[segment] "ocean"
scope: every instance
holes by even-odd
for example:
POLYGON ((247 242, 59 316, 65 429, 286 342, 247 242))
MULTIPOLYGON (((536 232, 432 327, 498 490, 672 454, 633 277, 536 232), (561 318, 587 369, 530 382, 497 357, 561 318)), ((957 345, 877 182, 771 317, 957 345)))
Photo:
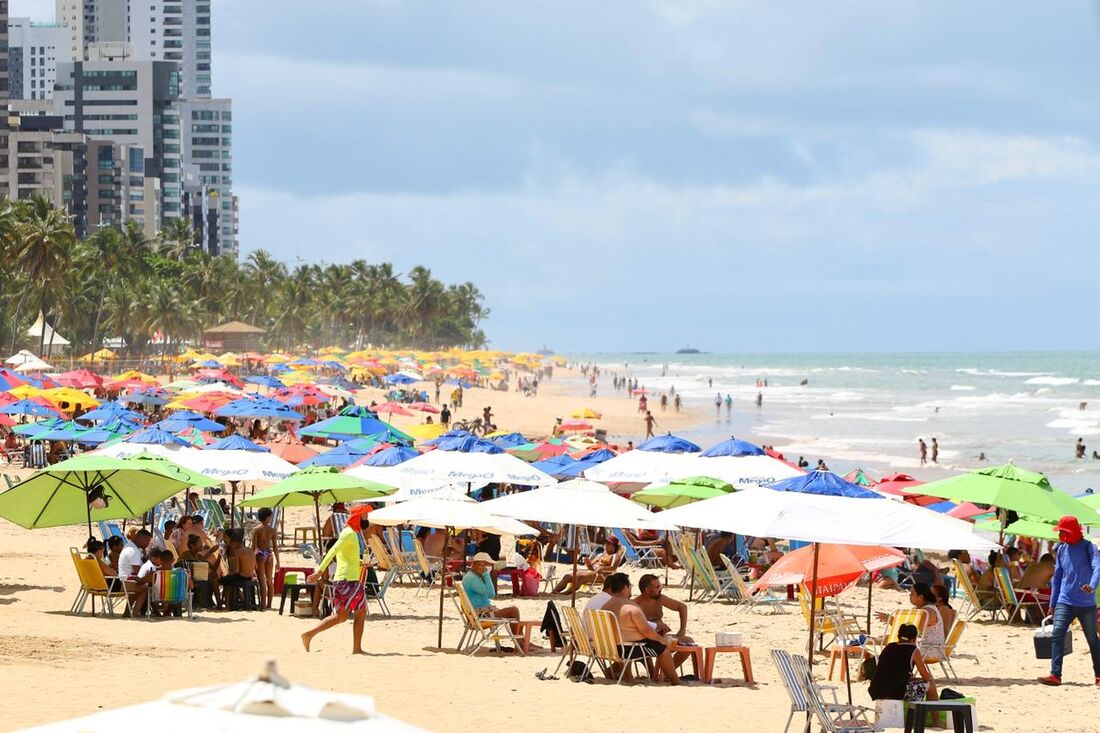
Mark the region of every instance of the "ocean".
POLYGON ((731 435, 777 448, 791 461, 803 456, 813 464, 822 458, 830 469, 843 473, 856 467, 879 473, 905 472, 927 481, 958 471, 1009 462, 1047 474, 1056 485, 1072 493, 1094 487, 1100 490, 1100 459, 1091 459, 1093 450, 1100 452, 1100 352, 1033 353, 747 354, 701 354, 617 353, 569 355, 577 363, 597 363, 607 374, 598 382, 601 396, 612 395, 610 374, 634 376, 650 391, 650 402, 659 420, 659 395, 674 388, 687 404, 703 407, 712 415, 715 394, 733 396, 733 412, 728 416, 724 405, 716 417, 683 434, 705 447, 731 435), (929 444, 934 436, 940 445, 938 465, 919 466, 918 438, 929 444), (1083 437, 1090 458, 1075 459, 1075 441, 1083 437), (755 404, 758 392, 763 400, 760 409, 755 404))

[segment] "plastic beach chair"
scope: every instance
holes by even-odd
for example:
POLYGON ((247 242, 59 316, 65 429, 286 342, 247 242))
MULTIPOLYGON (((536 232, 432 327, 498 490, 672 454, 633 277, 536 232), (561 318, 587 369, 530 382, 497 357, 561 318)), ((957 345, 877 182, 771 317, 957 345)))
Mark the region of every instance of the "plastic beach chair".
POLYGON ((949 632, 945 641, 943 658, 937 658, 928 654, 924 655, 925 662, 930 665, 938 663, 944 675, 950 679, 957 681, 958 677, 953 668, 951 663, 951 659, 958 645, 959 640, 968 623, 968 622, 960 618, 956 618, 955 622, 949 632))
POLYGON ((150 617, 152 607, 157 604, 164 606, 178 604, 186 611, 189 620, 194 620, 190 577, 188 571, 183 568, 157 570, 150 590, 149 603, 145 614, 150 617))
POLYGON ((473 655, 488 644, 492 643, 498 652, 503 652, 501 641, 509 642, 522 656, 526 654, 523 649, 523 640, 511 632, 510 620, 478 615, 463 587, 460 583, 456 583, 454 598, 464 622, 464 630, 459 642, 459 650, 469 655, 473 655))
POLYGON ((652 679, 653 673, 649 665, 656 656, 643 642, 623 642, 617 616, 610 611, 590 610, 584 613, 585 626, 590 632, 596 658, 606 665, 619 665, 621 670, 615 684, 621 683, 629 666, 642 663, 652 679))

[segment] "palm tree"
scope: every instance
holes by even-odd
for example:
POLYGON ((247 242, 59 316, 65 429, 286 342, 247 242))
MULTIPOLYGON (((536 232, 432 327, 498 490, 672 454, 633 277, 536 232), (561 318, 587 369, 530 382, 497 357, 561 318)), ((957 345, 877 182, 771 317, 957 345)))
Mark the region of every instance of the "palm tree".
POLYGON ((189 221, 184 218, 169 219, 159 234, 159 240, 167 257, 181 263, 189 251, 196 248, 195 233, 189 221))
POLYGON ((15 263, 25 274, 27 281, 26 287, 37 296, 43 321, 39 343, 39 355, 44 354, 46 325, 50 297, 58 295, 77 240, 74 229, 64 210, 53 207, 49 199, 44 196, 36 196, 23 207, 17 229, 15 252, 15 263))

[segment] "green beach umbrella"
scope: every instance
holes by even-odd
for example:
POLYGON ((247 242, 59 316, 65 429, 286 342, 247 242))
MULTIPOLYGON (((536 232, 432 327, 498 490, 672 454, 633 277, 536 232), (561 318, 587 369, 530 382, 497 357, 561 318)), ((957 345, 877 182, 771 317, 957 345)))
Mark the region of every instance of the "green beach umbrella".
POLYGON ((1100 526, 1100 515, 1096 509, 1053 487, 1045 475, 1017 467, 1010 463, 974 471, 921 485, 904 492, 908 494, 920 494, 958 501, 968 501, 979 504, 989 504, 1038 519, 1055 521, 1065 515, 1074 515, 1084 524, 1100 526))
MULTIPOLYGON (((1045 540, 1058 541, 1058 535, 1053 523, 1031 518, 1023 518, 1004 527, 1004 535, 1033 538, 1045 540)), ((999 519, 988 519, 975 523, 975 529, 996 533, 1002 530, 999 519)))
POLYGON ((204 487, 218 485, 215 481, 158 456, 142 453, 128 458, 117 458, 93 454, 83 454, 44 468, 0 495, 0 516, 27 529, 74 525, 87 523, 90 535, 92 522, 137 517, 162 501, 192 486, 204 487))
POLYGON ((677 507, 699 501, 720 496, 734 491, 732 484, 719 479, 703 476, 694 476, 672 481, 668 484, 648 487, 633 494, 630 498, 637 502, 666 509, 677 507))
POLYGON ((321 525, 319 517, 319 505, 378 498, 394 493, 396 488, 343 473, 335 466, 316 465, 308 467, 261 491, 241 503, 244 507, 263 507, 314 506, 317 529, 317 537, 321 537, 321 525))

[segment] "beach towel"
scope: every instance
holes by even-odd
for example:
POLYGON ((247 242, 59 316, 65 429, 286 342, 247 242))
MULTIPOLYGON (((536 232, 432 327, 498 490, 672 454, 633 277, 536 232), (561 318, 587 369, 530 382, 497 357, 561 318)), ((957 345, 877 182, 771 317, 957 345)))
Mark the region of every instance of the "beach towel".
POLYGON ((553 601, 548 601, 540 627, 542 634, 548 638, 554 646, 564 646, 564 643, 559 634, 559 631, 562 627, 561 617, 553 601))

